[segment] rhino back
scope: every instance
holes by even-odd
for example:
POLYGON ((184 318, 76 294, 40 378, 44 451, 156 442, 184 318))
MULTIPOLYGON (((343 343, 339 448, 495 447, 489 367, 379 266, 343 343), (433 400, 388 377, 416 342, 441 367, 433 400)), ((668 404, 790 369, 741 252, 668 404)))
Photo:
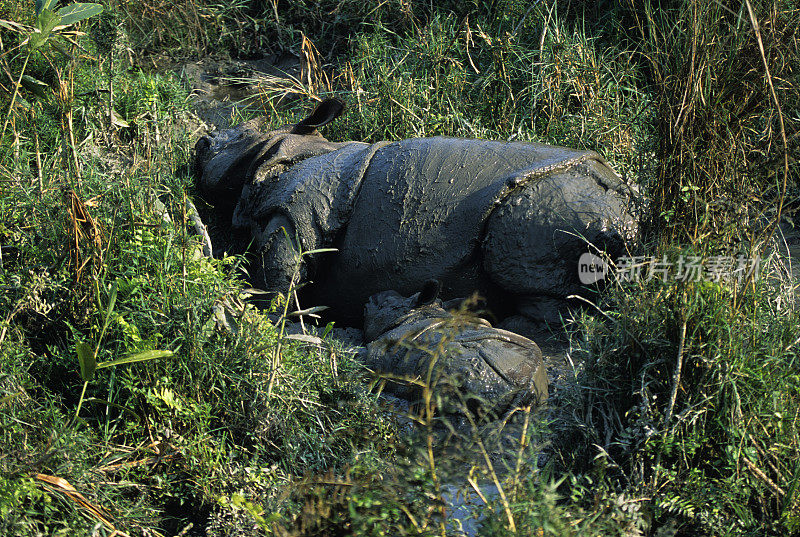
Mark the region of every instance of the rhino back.
POLYGON ((482 273, 478 256, 485 222, 496 203, 509 191, 514 180, 523 181, 588 153, 576 150, 538 144, 443 138, 405 140, 383 147, 374 156, 365 176, 336 260, 325 283, 317 288, 316 303, 335 305, 342 320, 353 322, 360 318, 360 307, 372 294, 391 288, 405 295, 414 292, 429 278, 440 279, 443 285, 442 296, 448 298, 468 295, 478 288, 484 290, 489 283, 482 273))

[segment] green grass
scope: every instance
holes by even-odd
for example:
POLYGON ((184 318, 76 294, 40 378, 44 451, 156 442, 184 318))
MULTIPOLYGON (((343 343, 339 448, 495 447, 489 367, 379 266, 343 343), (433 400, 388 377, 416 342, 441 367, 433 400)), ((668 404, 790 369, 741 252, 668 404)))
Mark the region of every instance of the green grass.
MULTIPOLYGON (((416 2, 294 2, 274 12, 269 2, 106 2, 104 13, 80 24, 86 34, 31 54, 25 73, 47 84, 37 96, 22 88, 12 107, 10 98, 27 54, 18 32, 0 27, 0 110, 11 113, 0 151, 0 534, 111 533, 112 528, 43 475, 65 479, 92 504, 111 513, 108 524, 131 535, 336 534, 380 535, 453 533, 457 524, 441 514, 441 485, 461 463, 475 468, 479 488, 500 484, 507 495, 492 499, 480 535, 544 535, 609 535, 675 529, 683 534, 789 534, 799 531, 797 321, 776 259, 764 265, 759 279, 731 283, 637 282, 610 286, 596 304, 601 312, 570 323, 574 359, 584 361, 573 387, 556 393, 549 418, 537 415, 506 444, 473 445, 466 461, 458 461, 427 415, 417 435, 405 434, 382 408, 348 349, 326 337, 319 347, 282 339, 279 360, 274 356, 281 333, 265 312, 243 304, 243 258, 205 259, 185 222, 185 200, 195 195, 190 163, 194 121, 187 91, 173 73, 152 66, 212 54, 244 57, 293 49, 310 68, 310 78, 264 89, 264 110, 277 125, 301 118, 314 99, 334 94, 348 101, 348 113, 324 131, 329 140, 372 140, 441 135, 527 140, 596 149, 652 200, 642 214, 646 232, 637 254, 653 256, 756 254, 764 244, 762 230, 797 197, 796 162, 782 160, 798 151, 798 10, 792 2, 752 2, 771 75, 767 75, 746 4, 659 3, 599 2, 594 10, 574 1, 532 5, 508 0, 430 5, 416 2), (164 348, 174 356, 98 370, 84 392, 76 346, 81 341, 98 348, 98 362, 164 348), (481 451, 501 453, 520 464, 491 471, 481 451), (274 111, 274 100, 286 86, 308 97, 274 111), (215 318, 223 301, 237 320, 234 332, 221 328, 215 318), (115 288, 116 303, 102 329, 115 288)), ((33 3, 0 2, 0 19, 33 23, 33 3)), ((477 425, 460 430, 462 445, 473 443, 477 425)))
MULTIPOLYGON (((565 429, 574 432, 563 441, 572 448, 564 463, 569 469, 603 467, 606 474, 633 494, 652 496, 651 515, 657 520, 677 519, 698 533, 743 534, 759 528, 777 533, 796 526, 797 499, 791 492, 798 477, 795 461, 800 446, 796 416, 798 403, 794 325, 797 318, 785 310, 779 282, 763 277, 743 292, 731 283, 651 281, 625 284, 608 292, 601 306, 608 315, 584 319, 576 354, 587 358, 577 389, 566 398, 565 429)), ((690 254, 681 250, 672 252, 674 256, 690 254)))
POLYGON ((221 496, 245 489, 260 497, 277 496, 277 485, 295 472, 325 471, 351 459, 353 454, 392 439, 392 426, 375 414, 375 399, 358 380, 349 354, 332 344, 315 353, 290 343, 284 346, 281 372, 272 398, 265 394, 277 332, 263 314, 249 306, 238 312, 242 324, 235 335, 216 327, 214 305, 222 299, 237 305, 242 283, 239 259, 208 260, 199 254, 199 241, 186 230, 184 200, 191 191, 187 93, 174 77, 137 70, 115 74, 115 110, 128 126, 105 131, 104 102, 93 97, 106 79, 90 76, 98 66, 83 62, 75 71, 76 86, 89 94, 75 99, 75 136, 83 142, 79 174, 61 172, 65 136, 58 122, 60 110, 47 100, 13 147, 4 146, 5 162, 19 167, 3 195, 3 355, 4 453, 3 509, 15 516, 4 517, 5 533, 23 534, 66 527, 90 529, 96 521, 73 501, 31 477, 38 473, 64 478, 95 504, 113 510, 119 528, 152 528, 177 534, 190 521, 203 522, 221 496), (100 362, 151 349, 171 349, 173 357, 101 370, 89 384, 79 418, 74 419, 82 384, 75 348, 77 341, 97 343, 113 285, 119 293, 96 359, 100 362), (37 128, 43 178, 40 189, 35 141, 30 128, 37 128), (178 516, 180 505, 192 505, 198 519, 178 516), (79 193, 73 206, 69 192, 73 188, 79 193), (167 212, 157 211, 159 201, 167 212))

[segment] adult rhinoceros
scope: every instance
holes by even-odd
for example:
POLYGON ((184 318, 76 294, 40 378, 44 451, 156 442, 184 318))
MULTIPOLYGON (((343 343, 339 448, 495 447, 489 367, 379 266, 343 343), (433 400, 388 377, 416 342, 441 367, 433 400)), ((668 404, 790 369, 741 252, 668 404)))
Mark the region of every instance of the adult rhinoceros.
POLYGON ((419 289, 427 279, 436 279, 442 282, 442 297, 448 299, 480 292, 498 316, 520 313, 531 318, 543 318, 543 306, 578 290, 578 260, 589 242, 615 256, 637 230, 630 211, 631 191, 597 153, 539 144, 436 137, 377 143, 329 142, 316 131, 340 115, 344 105, 338 100, 325 100, 302 122, 267 132, 263 117, 200 139, 195 147, 198 183, 201 194, 231 219, 232 229, 245 231, 258 259, 255 284, 267 290, 286 291, 293 272, 296 248, 337 247, 338 252, 319 255, 305 264, 303 278, 315 282, 306 289, 307 304, 331 306, 333 317, 347 324, 358 324, 369 296, 389 288, 407 296, 419 289))

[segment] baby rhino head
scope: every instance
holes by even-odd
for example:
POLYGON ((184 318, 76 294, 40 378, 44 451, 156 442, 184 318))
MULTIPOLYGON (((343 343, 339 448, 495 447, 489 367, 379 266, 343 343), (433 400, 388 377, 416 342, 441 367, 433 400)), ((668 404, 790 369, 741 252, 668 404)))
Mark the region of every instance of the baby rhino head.
POLYGON ((372 342, 395 327, 415 319, 435 318, 446 316, 447 312, 442 307, 438 295, 442 284, 437 280, 427 280, 421 291, 409 297, 404 297, 395 291, 391 290, 378 293, 370 297, 364 309, 364 338, 366 342, 372 342))

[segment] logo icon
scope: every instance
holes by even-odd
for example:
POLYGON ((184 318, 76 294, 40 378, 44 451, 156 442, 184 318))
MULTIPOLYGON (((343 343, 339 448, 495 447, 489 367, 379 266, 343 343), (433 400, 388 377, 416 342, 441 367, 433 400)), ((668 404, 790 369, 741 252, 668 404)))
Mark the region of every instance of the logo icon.
POLYGON ((588 252, 581 255, 578 261, 578 274, 580 282, 585 285, 592 284, 604 279, 609 269, 607 263, 601 258, 588 252))

